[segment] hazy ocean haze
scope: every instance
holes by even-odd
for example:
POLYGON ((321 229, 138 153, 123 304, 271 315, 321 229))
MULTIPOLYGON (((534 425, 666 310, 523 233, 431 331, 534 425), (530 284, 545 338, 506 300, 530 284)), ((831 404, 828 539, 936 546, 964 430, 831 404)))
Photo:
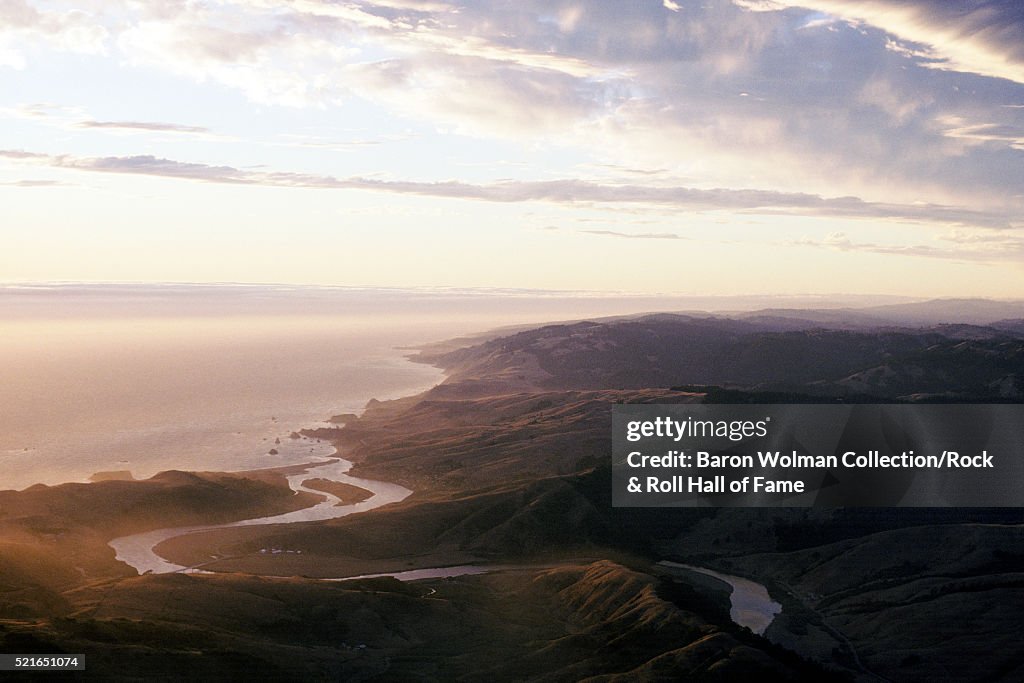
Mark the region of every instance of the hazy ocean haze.
POLYGON ((84 481, 97 471, 128 470, 141 479, 166 469, 235 470, 276 466, 308 459, 308 449, 287 439, 290 432, 316 424, 336 413, 359 411, 370 398, 392 398, 421 391, 444 379, 439 369, 405 360, 406 347, 507 325, 656 310, 713 307, 715 297, 682 299, 508 290, 390 289, 236 285, 113 285, 75 283, 0 286, 0 488, 21 488, 37 483, 84 481))

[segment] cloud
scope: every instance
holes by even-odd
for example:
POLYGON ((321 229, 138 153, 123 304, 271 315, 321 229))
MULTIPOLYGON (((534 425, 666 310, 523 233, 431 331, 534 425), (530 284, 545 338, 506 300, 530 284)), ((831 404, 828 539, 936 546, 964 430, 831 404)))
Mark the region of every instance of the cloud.
POLYGON ((209 129, 204 127, 183 125, 171 123, 132 121, 82 121, 77 124, 78 128, 95 129, 102 129, 136 131, 161 132, 200 134, 210 133, 209 129))
POLYGON ((947 135, 941 121, 950 117, 1008 127, 1024 127, 1024 111, 1001 106, 1020 102, 1024 93, 1006 83, 917 67, 885 48, 885 38, 877 31, 864 33, 845 25, 836 32, 793 31, 801 22, 800 13, 747 13, 753 16, 779 15, 787 20, 789 35, 742 72, 710 77, 680 63, 638 72, 648 96, 627 100, 579 134, 579 140, 601 140, 609 162, 636 167, 668 168, 675 174, 727 186, 751 183, 780 190, 800 189, 817 193, 844 192, 882 201, 907 200, 978 205, 1002 204, 1022 191, 1021 156, 1005 154, 997 145, 968 145, 947 135))
POLYGON ((969 146, 986 145, 997 147, 1005 146, 1020 151, 1024 151, 1024 126, 1019 126, 996 123, 970 122, 961 117, 955 116, 941 117, 938 122, 942 127, 942 133, 946 138, 962 141, 969 146))
POLYGON ((16 160, 49 160, 54 158, 49 155, 40 153, 29 152, 22 150, 0 150, 0 157, 16 160))
POLYGON ((628 239, 657 240, 680 240, 689 239, 674 233, 629 233, 607 230, 579 230, 578 233, 585 234, 616 237, 628 239))
POLYGON ((517 63, 490 63, 479 59, 456 56, 432 56, 413 59, 397 59, 357 65, 347 71, 347 76, 362 93, 409 117, 425 117, 446 123, 460 131, 473 134, 532 135, 562 131, 600 112, 612 95, 603 83, 579 79, 559 71, 529 68, 517 63))
POLYGON ((767 11, 790 7, 811 8, 874 26, 918 47, 893 44, 893 48, 918 57, 922 65, 932 68, 959 71, 1024 83, 1024 9, 1019 3, 1003 0, 984 0, 968 3, 936 0, 779 0, 774 2, 735 0, 740 5, 754 10, 767 11))
POLYGON ((884 77, 874 77, 867 81, 856 94, 856 100, 861 104, 881 110, 888 115, 890 125, 899 127, 909 121, 918 113, 932 104, 930 99, 914 92, 909 92, 884 77))
POLYGON ((48 102, 35 102, 6 107, 0 107, 0 114, 13 118, 38 121, 43 120, 72 121, 72 119, 82 117, 85 111, 81 108, 48 102))
MULTIPOLYGON (((466 24, 473 7, 452 8, 446 3, 362 0, 346 3, 315 2, 311 0, 227 0, 217 5, 189 3, 172 15, 130 22, 119 34, 116 44, 133 64, 166 69, 201 80, 212 80, 244 91, 251 99, 263 103, 306 106, 338 103, 354 93, 372 98, 384 93, 383 101, 390 102, 385 84, 366 77, 365 71, 396 72, 387 66, 406 62, 406 70, 417 67, 416 77, 424 80, 424 91, 453 98, 461 90, 481 86, 478 75, 488 64, 493 71, 492 87, 512 78, 527 86, 520 74, 530 70, 538 80, 545 74, 585 79, 598 76, 604 69, 544 45, 495 41, 508 33, 489 17, 486 27, 466 24)), ((472 114, 479 103, 471 99, 463 103, 470 115, 463 118, 476 121, 482 117, 472 114)), ((444 101, 434 110, 444 116, 444 101)))
MULTIPOLYGON (((41 41, 57 49, 78 53, 97 54, 105 52, 109 31, 96 16, 74 7, 64 9, 40 10, 26 0, 4 0, 0 5, 0 37, 24 43, 25 49, 31 49, 35 43, 41 41)), ((2 63, 22 69, 24 57, 17 48, 6 47, 0 53, 2 63)))
POLYGON ((908 205, 868 202, 856 197, 825 197, 804 193, 786 193, 762 190, 706 189, 678 186, 611 185, 572 179, 537 181, 507 181, 488 184, 472 184, 459 181, 429 182, 375 179, 362 177, 336 178, 331 176, 286 172, 244 170, 230 166, 183 162, 148 155, 99 157, 78 157, 67 155, 50 155, 19 150, 0 150, 0 158, 39 163, 53 167, 91 172, 152 176, 212 183, 319 189, 366 190, 501 203, 544 202, 573 205, 600 204, 626 204, 661 207, 692 211, 722 211, 895 220, 928 223, 939 223, 1002 229, 1018 226, 1018 216, 934 204, 908 205))
POLYGON ((103 27, 120 63, 187 77, 211 86, 236 89, 257 103, 340 111, 353 98, 365 99, 392 116, 430 125, 446 134, 506 138, 623 168, 664 171, 665 177, 696 178, 701 186, 748 187, 821 195, 852 194, 874 202, 919 202, 1019 210, 1024 187, 1017 129, 1024 129, 1023 91, 989 77, 1000 54, 1013 69, 1024 49, 1014 3, 977 2, 960 15, 949 8, 963 3, 823 0, 764 2, 718 0, 627 3, 609 0, 436 1, 396 0, 225 0, 218 2, 39 1, 13 0, 3 7, 18 8, 19 25, 38 25, 45 6, 54 16, 87 6, 78 20, 103 27), (972 60, 982 65, 953 72, 953 65, 972 60))
POLYGON ((208 139, 229 140, 233 138, 215 133, 208 127, 156 121, 122 120, 107 121, 92 119, 83 107, 74 107, 42 102, 44 103, 28 103, 10 107, 0 107, 0 114, 8 117, 27 120, 67 130, 92 130, 131 133, 167 133, 198 136, 208 139))
POLYGON ((8 182, 0 182, 1 186, 29 188, 63 186, 68 186, 71 184, 59 181, 39 179, 27 179, 8 182))
POLYGON ((1024 239, 1016 235, 991 234, 984 236, 977 235, 969 237, 955 231, 940 239, 957 245, 952 247, 946 247, 924 244, 885 244, 874 242, 860 242, 852 240, 843 232, 831 232, 823 239, 804 238, 785 243, 790 246, 803 246, 828 249, 846 252, 855 252, 939 259, 960 262, 984 262, 988 263, 1003 262, 1020 263, 1024 253, 1024 239))

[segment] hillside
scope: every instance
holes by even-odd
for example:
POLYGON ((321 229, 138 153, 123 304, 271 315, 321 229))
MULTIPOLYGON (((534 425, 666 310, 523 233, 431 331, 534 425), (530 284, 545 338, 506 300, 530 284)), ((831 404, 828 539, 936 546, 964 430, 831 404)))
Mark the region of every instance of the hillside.
POLYGON ((661 314, 632 320, 554 325, 494 339, 470 347, 439 354, 425 354, 419 359, 446 367, 452 376, 447 388, 457 386, 469 395, 488 394, 497 378, 509 378, 520 388, 596 389, 716 385, 755 391, 794 391, 823 396, 870 396, 887 399, 918 400, 935 395, 972 401, 1021 399, 1024 395, 1024 337, 1012 328, 946 324, 927 328, 827 329, 821 325, 804 329, 805 320, 795 319, 789 330, 776 318, 754 317, 742 320, 661 314))

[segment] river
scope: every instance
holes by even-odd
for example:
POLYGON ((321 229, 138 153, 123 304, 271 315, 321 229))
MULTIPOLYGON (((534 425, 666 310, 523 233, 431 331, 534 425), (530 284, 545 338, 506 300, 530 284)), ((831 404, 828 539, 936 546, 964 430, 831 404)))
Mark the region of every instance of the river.
MULTIPOLYGON (((164 541, 182 535, 223 528, 326 520, 366 511, 405 499, 413 492, 397 484, 353 477, 347 474, 352 465, 348 460, 336 458, 322 463, 313 463, 304 471, 288 476, 289 486, 296 491, 310 492, 325 498, 314 506, 286 513, 221 524, 159 529, 114 539, 108 544, 115 550, 117 559, 130 565, 140 573, 169 573, 190 569, 169 561, 157 554, 153 548, 164 541), (326 478, 360 487, 374 494, 369 498, 356 504, 338 505, 339 499, 331 494, 306 488, 302 483, 313 477, 326 478)), ((671 569, 683 569, 710 576, 730 586, 730 619, 762 636, 782 607, 771 598, 766 587, 751 580, 696 566, 661 560, 657 565, 671 569)), ((508 570, 538 568, 527 565, 459 565, 325 579, 329 581, 340 581, 388 576, 404 581, 444 578, 508 570)), ((320 444, 333 454, 333 448, 320 444)))
MULTIPOLYGON (((189 568, 171 562, 160 556, 154 550, 155 546, 171 538, 187 534, 224 528, 327 520, 369 510, 403 500, 413 492, 397 484, 353 477, 347 474, 352 465, 351 461, 335 458, 321 463, 311 463, 307 469, 287 477, 289 486, 297 492, 308 492, 323 497, 322 501, 313 506, 291 512, 216 525, 201 525, 159 529, 114 539, 108 543, 115 550, 116 559, 130 565, 140 573, 166 573, 182 571, 189 568), (339 506, 340 499, 329 493, 304 487, 303 482, 311 478, 323 478, 349 484, 370 491, 373 495, 362 502, 339 506)), ((337 453, 333 448, 325 444, 320 444, 321 452, 325 449, 331 454, 337 453)), ((327 455, 322 452, 313 455, 327 455)))
POLYGON ((730 617, 734 623, 748 628, 757 635, 763 635, 776 616, 782 611, 782 605, 772 599, 766 587, 749 579, 722 573, 710 569, 668 561, 661 561, 657 565, 668 568, 683 569, 709 576, 723 582, 731 587, 730 600, 731 606, 730 617))

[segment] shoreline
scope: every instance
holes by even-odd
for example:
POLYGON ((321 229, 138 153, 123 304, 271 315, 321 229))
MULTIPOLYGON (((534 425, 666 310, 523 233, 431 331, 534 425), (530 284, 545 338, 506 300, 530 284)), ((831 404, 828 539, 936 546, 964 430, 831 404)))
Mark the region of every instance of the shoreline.
POLYGON ((155 549, 162 543, 181 536, 220 529, 328 520, 370 510, 404 500, 414 494, 412 490, 395 483, 357 477, 347 474, 356 464, 339 456, 341 446, 337 437, 347 424, 335 420, 342 415, 359 419, 370 406, 393 400, 402 400, 422 395, 445 381, 449 375, 446 369, 405 352, 400 358, 406 363, 432 366, 442 373, 441 381, 432 381, 430 385, 400 396, 381 399, 372 398, 358 411, 331 416, 314 423, 321 426, 299 428, 291 434, 301 434, 302 443, 315 440, 314 448, 318 445, 331 451, 322 455, 325 460, 261 468, 236 470, 230 473, 242 475, 253 473, 285 475, 289 488, 296 494, 306 492, 318 497, 321 501, 307 508, 273 515, 219 524, 161 528, 111 539, 106 544, 115 550, 115 559, 130 566, 140 574, 181 572, 192 568, 172 562, 158 554, 155 549), (326 479, 371 493, 352 503, 345 503, 336 495, 321 488, 304 486, 307 479, 326 479), (330 425, 332 436, 315 434, 324 429, 323 425, 330 425))
MULTIPOLYGON (((165 385, 178 386, 165 378, 162 384, 138 388, 128 399, 126 391, 83 388, 104 398, 81 402, 85 405, 108 405, 111 410, 69 408, 67 418, 47 417, 42 409, 10 421, 9 434, 0 453, 7 475, 0 489, 18 492, 40 485, 52 487, 72 483, 88 484, 95 475, 108 479, 144 481, 168 470, 238 473, 306 463, 311 458, 307 446, 294 442, 290 435, 306 428, 327 426, 326 420, 335 413, 361 413, 372 399, 384 401, 425 391, 445 379, 440 369, 410 360, 406 347, 414 334, 416 341, 433 339, 433 334, 382 329, 365 342, 358 328, 346 331, 341 320, 325 339, 338 345, 336 355, 326 355, 322 344, 309 349, 305 334, 296 334, 293 346, 303 358, 283 359, 280 369, 265 371, 240 362, 219 373, 227 379, 217 385, 204 381, 199 388, 214 387, 195 405, 164 401, 165 385), (133 412, 113 412, 124 406, 133 412)), ((225 359, 219 345, 200 345, 200 362, 216 363, 225 359)), ((146 362, 155 363, 164 358, 147 347, 146 362)), ((263 343, 257 347, 262 353, 273 347, 263 343)))

